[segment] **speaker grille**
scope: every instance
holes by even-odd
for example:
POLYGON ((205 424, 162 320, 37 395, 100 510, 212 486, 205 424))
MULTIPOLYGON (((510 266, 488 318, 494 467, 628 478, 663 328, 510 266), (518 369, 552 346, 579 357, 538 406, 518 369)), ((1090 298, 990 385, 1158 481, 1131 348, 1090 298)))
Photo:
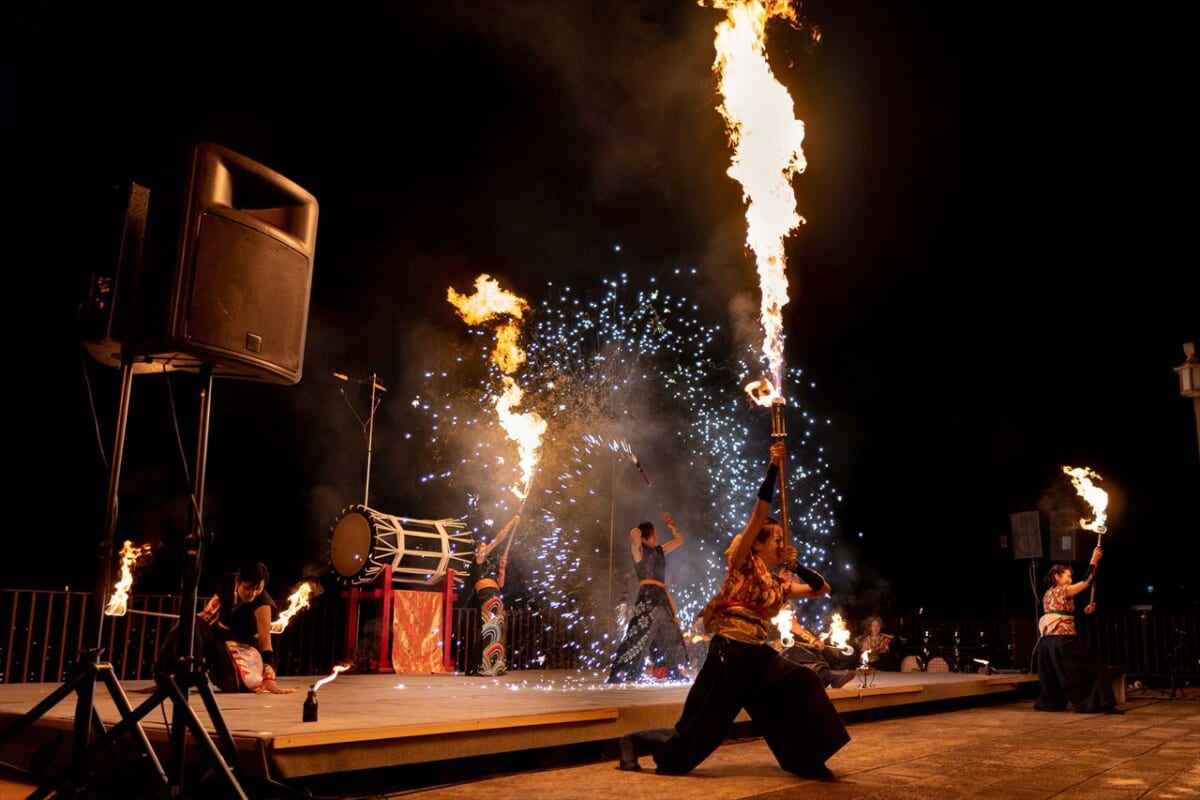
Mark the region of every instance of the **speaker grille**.
POLYGON ((254 226, 219 213, 204 212, 198 228, 193 282, 184 329, 179 336, 191 351, 206 354, 215 365, 214 374, 225 372, 243 373, 247 368, 285 375, 300 373, 307 325, 311 272, 307 255, 254 226))
POLYGON ((1013 513, 1010 518, 1013 541, 1013 555, 1015 559, 1028 558, 1041 558, 1042 550, 1039 511, 1032 511, 1013 513))

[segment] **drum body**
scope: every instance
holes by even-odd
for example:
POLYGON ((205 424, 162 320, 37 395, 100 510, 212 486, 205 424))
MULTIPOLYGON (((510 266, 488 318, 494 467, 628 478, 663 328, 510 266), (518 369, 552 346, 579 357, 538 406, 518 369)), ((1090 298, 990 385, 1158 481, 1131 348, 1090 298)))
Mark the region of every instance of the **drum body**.
POLYGON ((911 654, 904 656, 900 663, 900 672, 911 672, 924 671, 925 667, 921 657, 915 654, 911 654))
POLYGON ((954 671, 951 661, 944 656, 940 655, 934 655, 929 658, 926 668, 926 672, 940 672, 944 673, 954 671))
POLYGON ((362 505, 354 505, 341 510, 331 529, 330 558, 333 571, 346 583, 362 585, 375 582, 386 565, 392 568, 392 584, 430 586, 440 581, 449 569, 454 569, 456 584, 464 581, 470 569, 476 543, 463 522, 452 519, 431 520, 392 516, 362 505))

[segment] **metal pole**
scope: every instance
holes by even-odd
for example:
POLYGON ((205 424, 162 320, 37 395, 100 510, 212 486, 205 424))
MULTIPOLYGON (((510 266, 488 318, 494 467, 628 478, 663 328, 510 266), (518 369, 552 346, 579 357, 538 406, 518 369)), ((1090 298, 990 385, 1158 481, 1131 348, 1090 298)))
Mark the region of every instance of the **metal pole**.
MULTIPOLYGON (((780 520, 785 546, 790 546, 790 539, 788 517, 788 503, 787 499, 785 471, 782 464, 779 471, 780 511, 780 520)), ((771 405, 772 421, 772 437, 778 440, 786 437, 786 429, 783 412, 784 406, 784 398, 775 398, 771 405)))
POLYGON ((368 438, 367 447, 366 470, 363 505, 368 508, 370 507, 369 500, 369 491, 373 441, 373 424, 376 408, 376 392, 378 387, 377 374, 372 372, 371 379, 371 387, 370 410, 368 420, 368 438))
POLYGON ((608 576, 608 609, 611 614, 613 609, 612 598, 613 569, 615 530, 615 504, 617 460, 613 460, 610 476, 610 530, 608 576))
POLYGON ((100 549, 99 570, 95 588, 95 656, 98 660, 103 650, 103 629, 106 594, 110 589, 112 556, 118 504, 119 485, 130 405, 133 373, 132 361, 124 360, 122 364, 121 390, 120 401, 110 473, 104 529, 100 549))

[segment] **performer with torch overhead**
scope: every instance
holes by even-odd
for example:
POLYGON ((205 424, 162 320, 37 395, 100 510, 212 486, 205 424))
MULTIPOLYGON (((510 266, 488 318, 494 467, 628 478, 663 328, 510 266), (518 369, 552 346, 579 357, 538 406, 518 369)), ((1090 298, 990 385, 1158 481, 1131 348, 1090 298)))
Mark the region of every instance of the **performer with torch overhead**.
POLYGON ((778 633, 772 620, 788 600, 810 597, 826 585, 817 573, 800 573, 801 581, 786 581, 774 571, 777 564, 796 560, 796 549, 784 545, 781 524, 769 516, 776 486, 786 455, 786 447, 780 439, 772 445, 770 466, 746 526, 727 549, 728 571, 720 590, 702 612, 706 634, 712 635, 708 653, 684 703, 682 715, 673 728, 648 729, 625 735, 620 741, 620 770, 640 770, 639 755, 653 755, 659 774, 686 774, 695 768, 723 742, 734 719, 744 709, 761 732, 781 768, 805 778, 829 781, 833 776, 825 764, 850 738, 819 676, 811 669, 784 659, 768 642, 778 633))
POLYGON ((634 610, 614 659, 607 683, 637 682, 642 676, 647 655, 651 659, 655 676, 673 680, 685 680, 684 670, 689 664, 676 607, 666 585, 666 555, 684 544, 684 536, 669 513, 664 510, 662 516, 673 536, 664 544, 660 544, 656 527, 649 521, 643 522, 629 532, 632 556, 639 581, 639 589, 634 610))
POLYGON ((477 661, 470 666, 467 675, 500 676, 506 672, 506 616, 501 590, 505 582, 508 554, 507 545, 503 552, 497 552, 500 544, 512 535, 521 518, 519 512, 503 527, 489 543, 481 543, 477 546, 470 576, 480 614, 480 625, 478 641, 479 651, 477 661))
POLYGON ((1075 597, 1093 584, 1095 569, 1103 555, 1098 545, 1092 552, 1088 573, 1082 581, 1074 582, 1071 566, 1056 563, 1048 572, 1045 581, 1047 588, 1043 597, 1044 615, 1038 620, 1040 637, 1034 649, 1033 670, 1038 675, 1040 690, 1033 708, 1043 711, 1064 711, 1069 704, 1079 713, 1122 713, 1117 707, 1114 691, 1105 664, 1078 640, 1074 617, 1075 597))
POLYGON ((1046 589, 1043 599, 1043 615, 1038 622, 1040 638, 1034 648, 1033 669, 1039 679, 1040 691, 1034 707, 1044 711, 1063 711, 1069 704, 1079 713, 1122 713, 1117 707, 1115 695, 1106 665, 1078 640, 1074 617, 1075 605, 1074 597, 1088 588, 1092 590, 1090 601, 1084 612, 1090 614, 1095 610, 1095 578, 1102 552, 1100 542, 1106 529, 1107 493, 1092 482, 1102 478, 1088 468, 1076 468, 1065 466, 1062 471, 1070 476, 1078 493, 1091 507, 1093 519, 1080 518, 1081 528, 1096 532, 1099 538, 1090 559, 1088 572, 1082 581, 1074 582, 1071 566, 1057 563, 1048 572, 1045 579, 1046 589))

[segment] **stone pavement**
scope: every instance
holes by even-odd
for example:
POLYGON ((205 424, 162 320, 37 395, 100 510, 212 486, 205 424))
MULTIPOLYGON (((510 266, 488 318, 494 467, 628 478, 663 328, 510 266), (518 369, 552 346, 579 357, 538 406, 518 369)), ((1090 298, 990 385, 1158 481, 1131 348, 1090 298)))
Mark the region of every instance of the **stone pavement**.
POLYGON ((496 797, 532 800, 678 800, 689 797, 707 800, 783 800, 818 797, 822 800, 913 800, 962 798, 1096 800, 1200 798, 1200 695, 1169 699, 1165 693, 1132 693, 1127 699, 1122 716, 1036 712, 1028 700, 974 708, 847 723, 853 740, 827 763, 837 777, 831 784, 801 780, 780 770, 761 738, 727 743, 688 777, 656 776, 651 758, 642 758, 643 772, 621 772, 613 761, 493 777, 434 788, 369 795, 380 800, 458 800, 464 797, 496 797))
MULTIPOLYGON (((757 738, 728 742, 687 777, 656 776, 651 758, 642 758, 642 773, 616 770, 616 741, 612 743, 610 761, 570 759, 571 766, 531 768, 514 763, 515 774, 499 775, 477 770, 474 777, 435 787, 396 791, 401 784, 340 782, 309 794, 315 800, 456 800, 466 797, 498 797, 519 800, 783 800, 818 797, 822 800, 954 800, 961 797, 995 800, 1067 800, 1200 799, 1200 694, 1193 688, 1181 698, 1150 690, 1129 693, 1120 716, 1036 712, 1028 699, 928 713, 850 718, 847 725, 853 740, 827 763, 837 778, 828 784, 802 780, 779 769, 764 742, 757 738)), ((22 799, 37 787, 0 779, 0 800, 22 799)), ((84 791, 82 798, 109 798, 104 793, 84 791)))

